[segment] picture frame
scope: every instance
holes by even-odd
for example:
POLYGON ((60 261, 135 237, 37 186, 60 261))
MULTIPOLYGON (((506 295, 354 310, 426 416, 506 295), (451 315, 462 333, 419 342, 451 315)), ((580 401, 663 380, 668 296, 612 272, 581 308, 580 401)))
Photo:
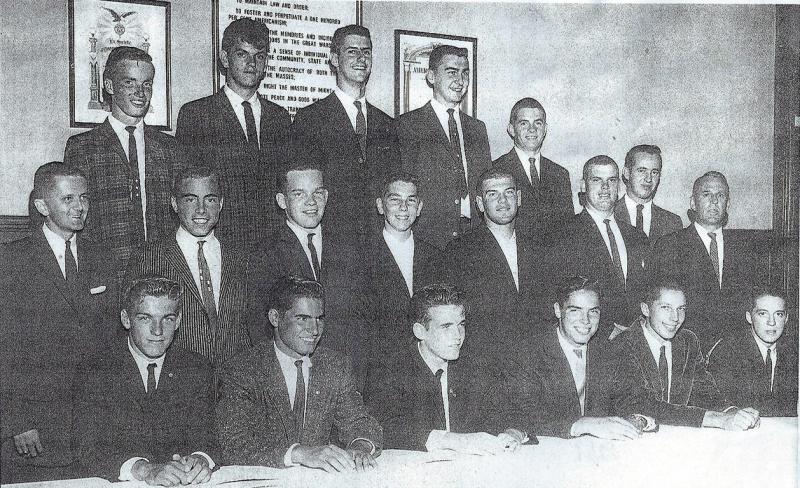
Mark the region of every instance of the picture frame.
POLYGON ((467 92, 462 100, 461 110, 477 118, 477 38, 450 35, 406 30, 395 30, 395 117, 424 105, 431 97, 431 89, 425 78, 427 71, 430 52, 436 47, 443 44, 448 44, 467 49, 470 62, 471 81, 467 92))
POLYGON ((69 0, 68 6, 69 28, 70 84, 70 128, 91 128, 103 122, 110 113, 110 106, 103 89, 103 72, 108 54, 116 46, 132 46, 142 49, 152 57, 155 70, 152 96, 148 113, 145 117, 145 123, 161 130, 171 130, 170 35, 170 20, 171 6, 169 2, 158 0, 69 0))

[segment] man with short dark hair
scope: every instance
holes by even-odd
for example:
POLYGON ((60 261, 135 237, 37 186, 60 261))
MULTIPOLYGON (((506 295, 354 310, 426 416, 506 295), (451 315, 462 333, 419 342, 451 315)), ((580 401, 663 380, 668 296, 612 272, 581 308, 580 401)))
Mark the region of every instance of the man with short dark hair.
POLYGON ((0 362, 6 370, 0 377, 0 401, 2 408, 0 419, 0 482, 7 483, 72 478, 73 452, 70 445, 72 403, 70 387, 78 361, 84 356, 106 348, 113 335, 117 301, 117 268, 110 249, 85 237, 82 230, 89 211, 89 189, 86 177, 78 168, 51 161, 39 167, 35 174, 32 195, 33 207, 44 221, 30 236, 0 247, 0 294, 3 298, 0 314, 3 336, 0 346, 0 362))
POLYGON ((226 238, 218 239, 215 233, 225 201, 218 171, 208 167, 198 166, 181 171, 176 175, 172 190, 172 206, 180 221, 177 231, 170 237, 144 246, 132 259, 128 272, 129 279, 146 274, 161 275, 180 283, 185 291, 181 300, 182 325, 175 337, 176 345, 204 356, 215 368, 243 349, 251 347, 252 343, 263 336, 263 328, 261 323, 248 328, 247 315, 248 286, 247 282, 248 252, 226 238))
POLYGON ((318 345, 325 326, 325 295, 322 285, 315 281, 290 276, 279 278, 269 292, 269 323, 273 329, 274 341, 264 341, 227 363, 221 371, 221 396, 217 408, 220 441, 225 464, 254 465, 281 467, 300 465, 332 472, 361 471, 374 467, 382 446, 382 430, 377 421, 365 411, 360 393, 356 389, 350 361, 339 353, 318 345), (334 426, 340 442, 343 448, 331 442, 334 426))
POLYGON ((422 107, 400 115, 398 130, 403 169, 420 177, 420 192, 426 195, 426 212, 418 219, 417 230, 422 238, 443 249, 448 241, 466 232, 479 222, 478 210, 475 206, 475 197, 470 191, 479 175, 491 166, 491 157, 485 124, 463 112, 461 103, 467 91, 471 76, 467 50, 450 45, 439 45, 430 52, 426 81, 433 89, 433 98, 422 107))
POLYGON ((267 61, 270 54, 270 31, 263 23, 247 18, 241 18, 230 23, 223 33, 219 64, 220 70, 225 77, 225 85, 217 93, 185 104, 179 111, 175 136, 195 164, 216 168, 220 174, 220 182, 226 190, 226 204, 216 233, 242 245, 258 244, 278 229, 282 219, 279 211, 274 204, 274 181, 287 149, 291 119, 285 109, 259 95, 258 90, 267 70, 267 61))
POLYGON ((174 334, 181 324, 180 301, 183 290, 180 284, 162 277, 148 276, 132 281, 125 291, 120 318, 128 334, 105 351, 80 363, 74 386, 74 443, 78 452, 79 477, 102 477, 115 481, 143 480, 149 485, 172 486, 201 483, 209 480, 214 464, 212 457, 216 449, 211 368, 202 357, 172 345, 174 334))
POLYGON ((150 56, 142 50, 127 46, 115 47, 109 54, 103 74, 103 88, 111 98, 111 113, 102 124, 87 132, 71 136, 67 141, 64 157, 65 164, 76 166, 86 174, 94 210, 86 223, 86 235, 109 246, 123 268, 119 274, 121 278, 130 255, 142 243, 160 239, 174 231, 175 220, 170 209, 170 187, 175 172, 188 165, 174 138, 145 124, 144 119, 150 107, 155 69, 150 56))
POLYGON ((333 93, 297 111, 292 126, 294 144, 314 145, 325 155, 320 163, 323 167, 331 201, 327 219, 333 231, 341 233, 364 244, 377 224, 372 198, 387 175, 398 167, 400 162, 397 136, 393 119, 366 100, 366 89, 372 69, 372 44, 369 29, 359 25, 348 25, 336 29, 331 40, 329 65, 336 75, 336 87, 333 93))
POLYGON ((538 235, 562 225, 574 215, 571 186, 569 173, 566 169, 541 155, 541 150, 548 128, 545 109, 537 99, 526 97, 516 102, 511 111, 507 131, 514 143, 511 150, 493 162, 493 166, 511 173, 514 177, 521 192, 522 200, 517 217, 516 227, 531 236, 538 235))
POLYGON ((626 221, 647 235, 652 243, 659 237, 679 230, 683 227, 680 217, 654 204, 653 201, 660 182, 662 167, 662 157, 661 150, 657 145, 636 145, 627 152, 622 173, 622 179, 626 187, 626 193, 617 203, 615 209, 615 217, 619 220, 626 221))

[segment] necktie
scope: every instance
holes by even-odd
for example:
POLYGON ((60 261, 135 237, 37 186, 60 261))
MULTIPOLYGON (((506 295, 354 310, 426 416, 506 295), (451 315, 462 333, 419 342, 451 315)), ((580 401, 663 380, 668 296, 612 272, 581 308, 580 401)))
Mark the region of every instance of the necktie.
POLYGON ((772 349, 768 347, 767 351, 765 363, 766 370, 766 374, 765 391, 771 393, 773 388, 772 385, 772 376, 773 362, 771 353, 772 349))
POLYGON ((212 330, 212 334, 216 332, 218 324, 218 315, 211 276, 208 264, 204 254, 203 247, 206 241, 198 240, 198 264, 200 272, 200 276, 201 294, 206 312, 209 319, 209 324, 212 330))
POLYGON ((605 226, 611 249, 614 270, 618 280, 625 288, 626 285, 625 276, 623 270, 616 240, 610 225, 610 219, 604 219, 605 226))
POLYGON ((156 384, 155 373, 155 369, 158 365, 155 363, 149 363, 147 367, 148 372, 147 381, 147 396, 152 397, 155 393, 157 387, 156 384))
POLYGON ((65 279, 67 283, 74 284, 77 282, 77 265, 71 250, 71 240, 65 240, 65 279))
POLYGON ((636 218, 635 227, 643 232, 644 232, 643 213, 643 205, 641 204, 637 204, 636 209, 636 218))
POLYGON ((442 383, 443 369, 439 368, 435 373, 436 382, 438 389, 438 393, 440 393, 436 396, 440 399, 442 408, 441 411, 442 412, 441 423, 442 429, 447 430, 447 423, 445 410, 444 399, 442 395, 442 383))
POLYGON ((720 285, 720 280, 721 278, 719 266, 719 260, 718 247, 716 239, 716 233, 711 232, 707 234, 711 238, 710 244, 709 253, 715 273, 716 278, 718 286, 720 285))
POLYGON ((316 280, 319 281, 321 280, 321 269, 319 259, 317 253, 316 247, 313 242, 313 237, 317 234, 313 233, 307 233, 307 246, 310 252, 313 270, 316 280))
POLYGON ((461 158, 461 144, 456 122, 454 116, 454 109, 451 108, 447 110, 448 116, 448 126, 450 145, 451 151, 457 163, 457 167, 453 171, 464 177, 459 179, 459 184, 462 196, 462 198, 465 198, 467 194, 467 177, 464 171, 463 162, 461 158))
POLYGON ((362 156, 363 159, 366 159, 366 149, 367 141, 366 122, 365 117, 362 111, 362 105, 360 101, 354 101, 354 104, 357 109, 356 122, 355 132, 357 134, 362 156))
POLYGON ((139 176, 139 166, 136 140, 134 136, 135 126, 126 126, 125 130, 129 133, 128 144, 128 156, 129 170, 131 177, 131 181, 129 191, 132 208, 132 221, 135 226, 135 230, 132 234, 133 242, 137 244, 145 240, 144 220, 142 208, 141 190, 139 176))
POLYGON ((248 101, 243 101, 242 105, 244 109, 246 130, 247 134, 247 144, 253 149, 257 151, 259 150, 259 144, 254 117, 251 105, 248 101))
POLYGON ((662 400, 668 403, 669 399, 669 382, 668 365, 666 355, 666 348, 663 344, 660 348, 659 362, 658 367, 662 391, 662 400))
POLYGON ((539 174, 536 168, 535 162, 536 158, 531 157, 533 158, 529 158, 530 168, 530 179, 532 184, 539 181, 539 174))
POLYGON ((302 359, 300 359, 295 361, 297 375, 296 386, 294 397, 294 403, 293 412, 297 428, 302 429, 304 425, 305 403, 305 395, 306 393, 305 380, 302 367, 303 363, 302 359))
POLYGON ((576 363, 575 379, 576 389, 580 404, 581 410, 581 415, 584 415, 585 409, 585 396, 586 374, 586 365, 583 356, 583 351, 580 349, 572 349, 579 360, 576 363))

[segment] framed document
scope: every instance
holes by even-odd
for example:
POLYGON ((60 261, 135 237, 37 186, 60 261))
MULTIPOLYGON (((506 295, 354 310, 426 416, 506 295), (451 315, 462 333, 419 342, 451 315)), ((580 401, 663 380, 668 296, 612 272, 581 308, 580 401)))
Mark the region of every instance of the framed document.
POLYGON ((213 19, 213 71, 215 92, 224 84, 224 77, 219 70, 219 51, 224 30, 233 21, 239 18, 249 18, 263 23, 270 29, 270 48, 267 71, 258 91, 267 99, 284 107, 294 116, 297 110, 330 94, 335 87, 335 78, 328 64, 331 37, 337 28, 351 24, 361 24, 361 2, 354 1, 296 0, 260 0, 243 3, 236 0, 214 0, 213 19))
POLYGON ((103 122, 110 112, 110 103, 104 95, 102 77, 106 59, 111 50, 119 46, 132 46, 143 50, 152 57, 155 70, 151 103, 144 122, 165 130, 170 130, 170 5, 167 1, 145 0, 69 0, 70 105, 70 127, 92 127, 103 122))
POLYGON ((475 117, 477 116, 477 39, 473 38, 404 30, 395 30, 395 117, 420 107, 431 99, 432 91, 426 80, 430 53, 437 46, 447 44, 467 49, 470 66, 471 79, 468 90, 461 103, 461 110, 475 117))

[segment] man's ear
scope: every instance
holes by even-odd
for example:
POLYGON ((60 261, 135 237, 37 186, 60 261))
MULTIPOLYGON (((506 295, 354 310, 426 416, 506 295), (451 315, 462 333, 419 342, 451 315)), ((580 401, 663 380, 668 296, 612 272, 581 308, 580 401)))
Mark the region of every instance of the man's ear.
POLYGON ((277 328, 279 325, 281 320, 280 313, 278 310, 274 309, 269 309, 268 314, 268 318, 270 323, 273 328, 277 328))
POLYGON ((648 304, 644 302, 640 302, 640 307, 642 315, 649 318, 650 315, 649 306, 648 304))
POLYGON ((224 198, 221 197, 220 200, 220 209, 221 211, 224 205, 224 198))
POLYGON ((42 216, 47 217, 49 214, 49 210, 44 200, 42 199, 38 199, 38 198, 34 200, 34 205, 37 210, 42 216))
POLYGON ((331 66, 332 66, 338 70, 340 62, 338 53, 332 53, 330 57, 330 62, 331 66))
POLYGON ((179 327, 181 322, 182 316, 182 312, 180 311, 178 311, 175 323, 175 329, 177 330, 179 327))
POLYGON ((476 205, 479 210, 481 213, 485 213, 484 204, 482 197, 480 195, 476 195, 475 200, 476 205))
POLYGON ((223 67, 227 70, 229 68, 229 64, 228 55, 226 51, 221 49, 220 54, 220 62, 223 67))
POLYGON ((752 325, 753 323, 752 316, 750 311, 746 311, 745 314, 746 319, 748 323, 752 325))
POLYGON ((689 201, 690 209, 696 212, 696 207, 694 195, 693 194, 690 198, 690 203, 689 201))
POLYGON ((427 330, 424 325, 418 322, 415 322, 412 327, 413 332, 415 337, 421 341, 427 339, 427 330))
POLYGON ((429 69, 428 69, 426 73, 425 80, 426 78, 427 83, 431 85, 432 86, 434 85, 435 75, 434 71, 429 69))
POLYGON ((275 197, 278 205, 281 209, 286 210, 287 208, 286 199, 285 195, 281 192, 278 192, 275 197))
POLYGON ((122 309, 124 310, 121 310, 120 315, 121 322, 123 326, 126 330, 130 330, 131 326, 130 318, 126 309, 122 309))
POLYGON ((580 181, 580 191, 584 193, 587 191, 586 188, 586 183, 584 179, 582 178, 580 181))
POLYGON ((175 197, 171 195, 170 199, 170 203, 173 210, 176 214, 178 212, 177 207, 177 202, 175 197))
POLYGON ((419 217, 421 214, 423 206, 423 202, 422 199, 419 199, 418 204, 416 215, 416 217, 419 217))
POLYGON ((379 215, 385 215, 384 211, 385 212, 382 200, 382 199, 377 197, 375 201, 377 210, 379 215))
POLYGON ((522 206, 522 194, 521 190, 517 190, 516 192, 517 198, 517 206, 518 208, 522 206))
POLYGON ((622 176, 625 180, 630 181, 630 171, 628 167, 627 166, 623 166, 622 169, 622 176))
POLYGON ((559 319, 561 319, 561 310, 560 306, 558 302, 556 302, 553 304, 553 308, 555 316, 559 319))
POLYGON ((516 132, 513 124, 509 123, 507 126, 507 132, 509 136, 510 136, 513 140, 515 136, 515 132, 516 132))
POLYGON ((104 79, 103 84, 105 91, 112 95, 114 94, 113 83, 114 82, 110 79, 104 79))

